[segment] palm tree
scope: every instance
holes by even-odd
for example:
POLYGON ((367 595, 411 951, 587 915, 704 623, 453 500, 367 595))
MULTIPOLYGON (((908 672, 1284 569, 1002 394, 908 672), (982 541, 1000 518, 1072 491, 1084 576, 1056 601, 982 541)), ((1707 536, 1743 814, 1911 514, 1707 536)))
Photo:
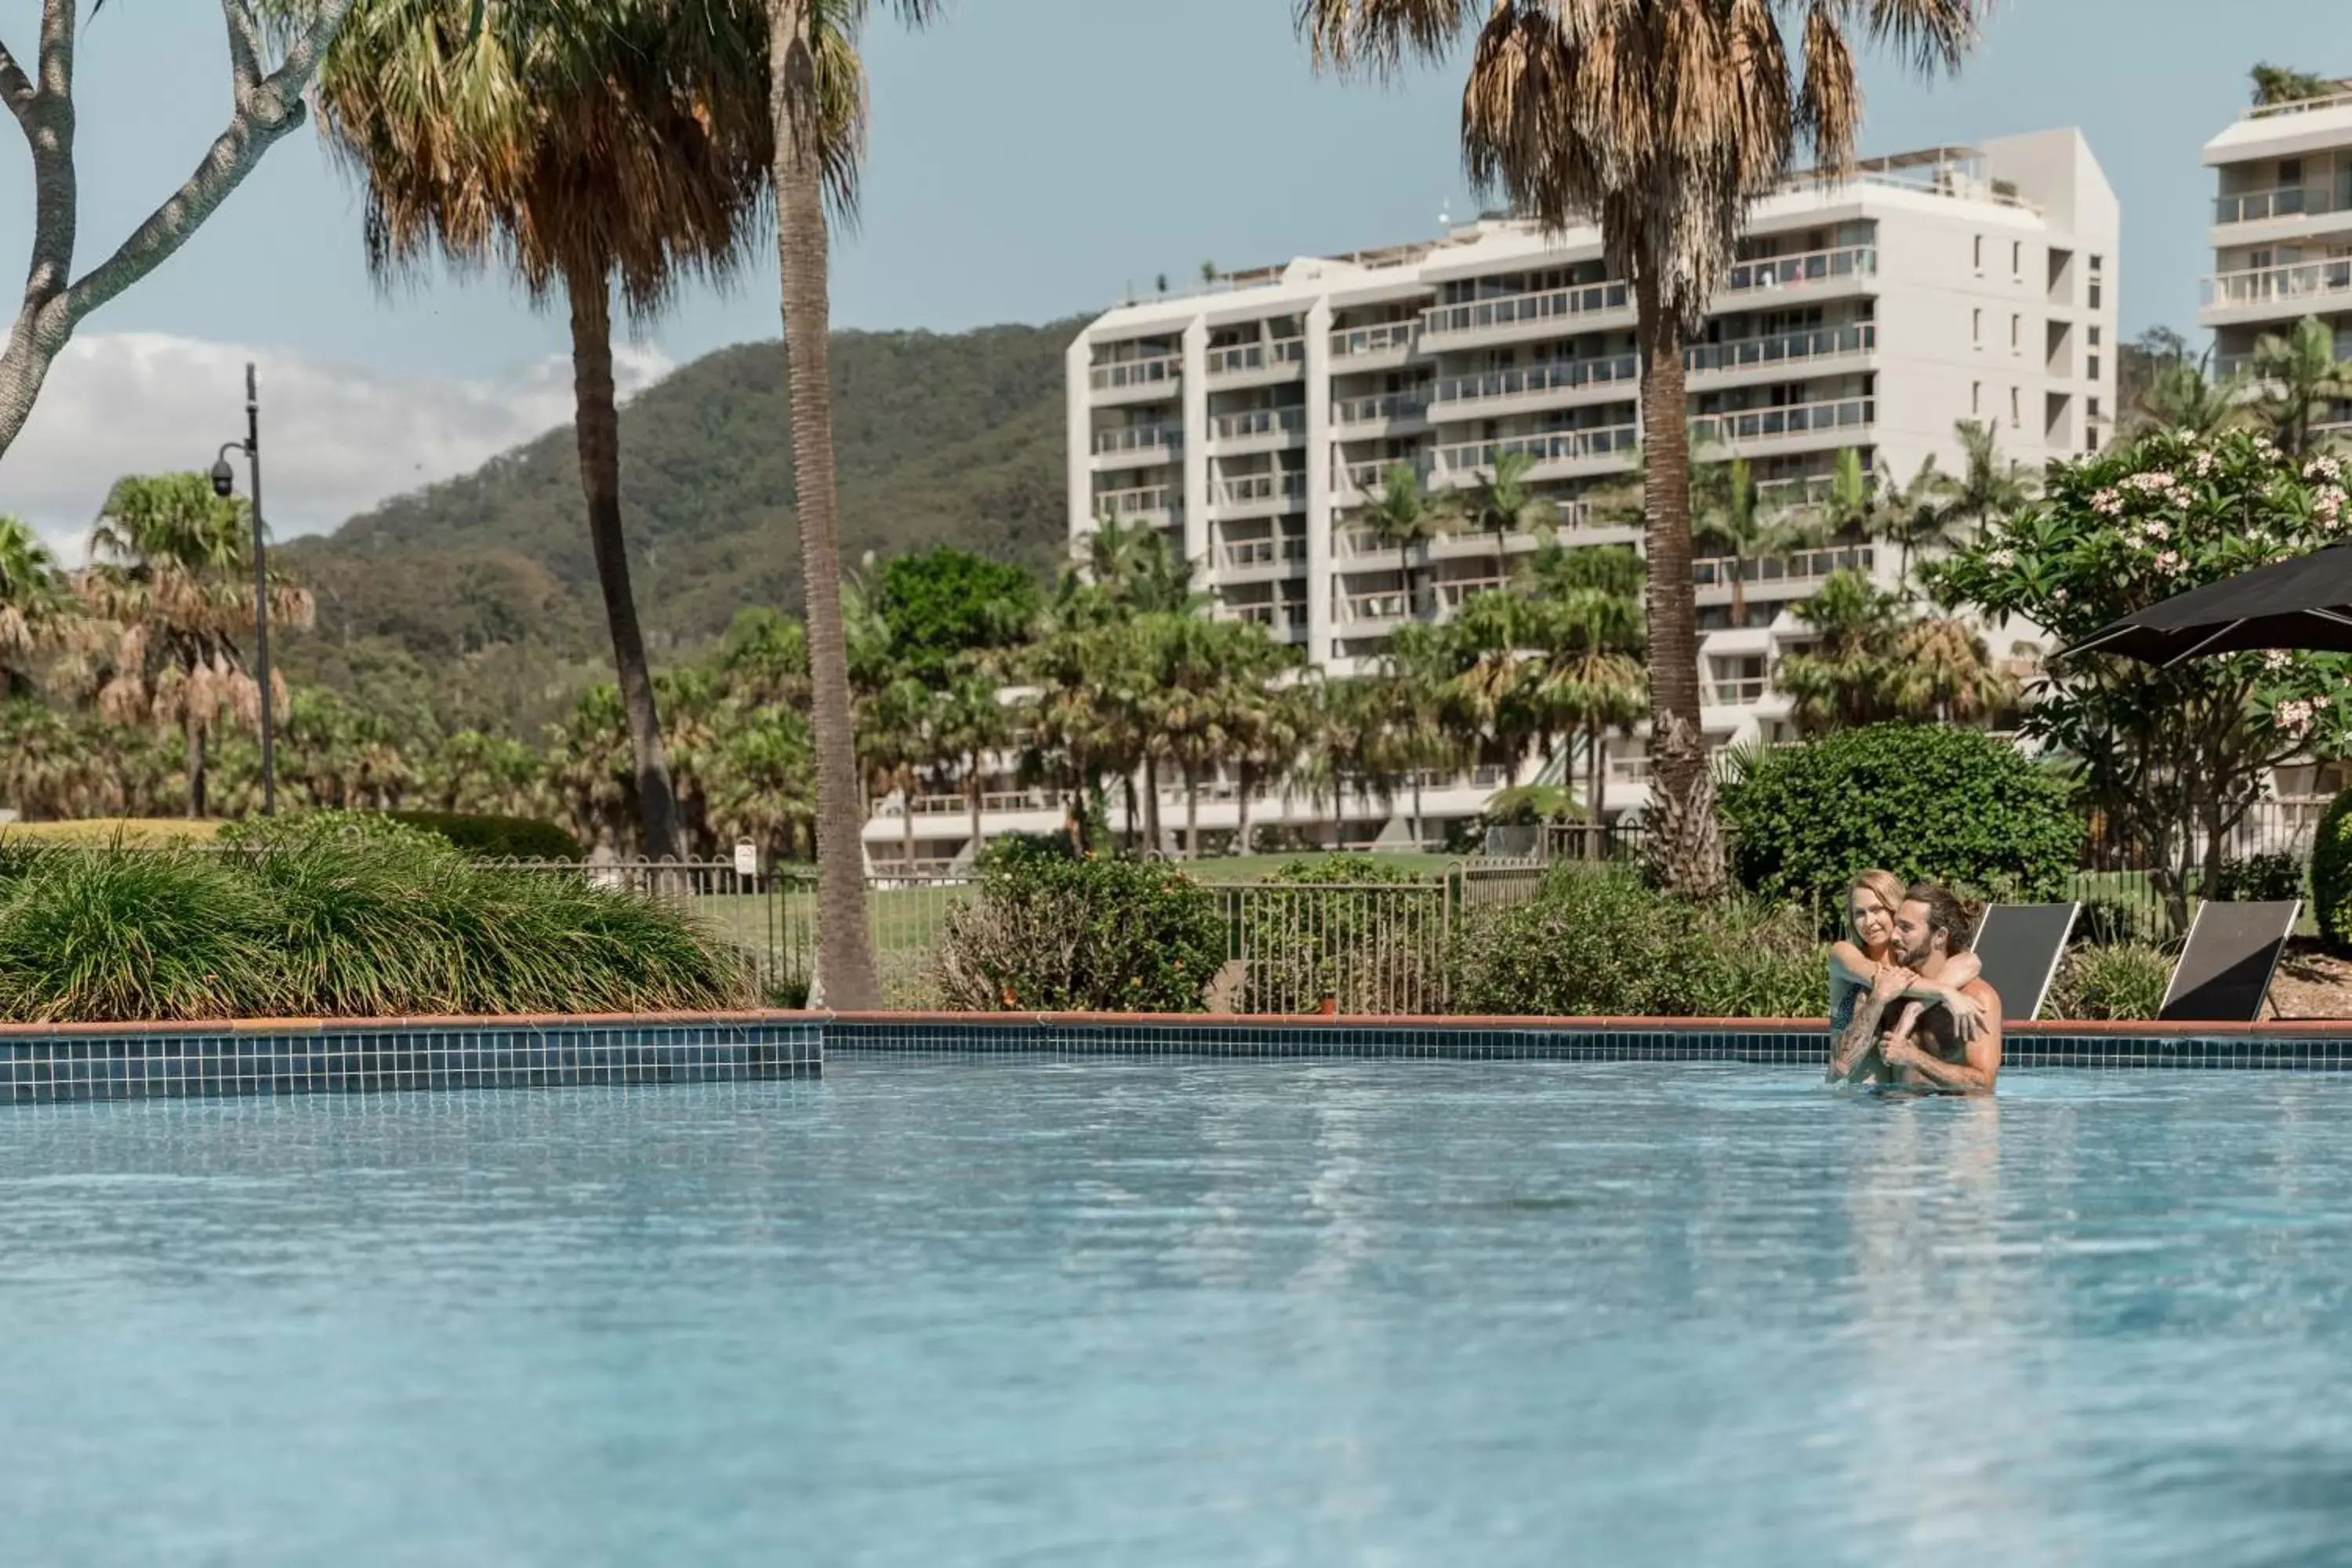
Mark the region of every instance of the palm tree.
POLYGON ((1012 716, 1000 697, 998 683, 973 669, 955 676, 944 689, 932 692, 927 728, 930 767, 942 777, 951 773, 964 793, 970 815, 970 842, 975 857, 982 845, 985 772, 988 759, 1010 744, 1013 737, 1012 716))
POLYGON ((0 699, 29 696, 38 685, 31 661, 42 650, 57 645, 69 620, 71 602, 54 559, 30 526, 15 517, 0 512, 0 699))
POLYGON ((2264 334, 2257 340, 2252 357, 2252 378, 2257 390, 2253 408, 2281 448, 2296 458, 2307 455, 2312 447, 2314 427, 2336 402, 2352 396, 2352 362, 2338 362, 2333 330, 2315 317, 2305 317, 2288 335, 2264 334))
POLYGON ((1952 483, 1944 502, 1944 514, 1954 531, 1965 530, 1972 539, 1980 539, 1994 522, 2007 521, 2032 498, 2037 486, 2027 468, 1999 455, 1997 429, 1992 423, 1964 419, 1956 422, 1955 429, 1964 458, 1962 473, 1952 483))
POLYGON ((1542 615, 1538 683, 1547 707, 1564 715, 1584 742, 1587 816, 1597 825, 1605 798, 1607 737, 1612 731, 1627 733, 1649 713, 1640 559, 1631 549, 1614 548, 1541 551, 1532 569, 1542 615))
POLYGON ((2258 107, 2304 101, 2325 97, 2338 85, 2318 76, 2265 63, 2257 63, 2249 72, 2252 89, 2251 102, 2258 107))
MULTIPOLYGON (((726 279, 749 252, 773 174, 764 21, 759 0, 665 0, 579 7, 483 6, 468 0, 387 0, 354 14, 322 62, 318 91, 331 147, 365 186, 367 262, 380 281, 415 273, 437 255, 468 270, 500 258, 539 302, 561 289, 568 301, 575 381, 576 434, 587 521, 632 747, 645 849, 657 858, 680 853, 679 809, 634 594, 621 511, 618 421, 611 353, 614 284, 630 318, 643 322, 665 307, 683 274, 726 279)), ((852 203, 863 113, 862 79, 837 37, 821 79, 827 182, 835 203, 852 203)))
MULTIPOLYGON (((243 501, 215 496, 205 474, 121 479, 113 488, 92 531, 89 564, 74 586, 94 616, 113 625, 118 635, 93 671, 100 713, 114 723, 150 723, 179 731, 185 747, 187 816, 206 816, 208 738, 226 717, 258 724, 260 688, 249 671, 238 639, 253 624, 249 521, 243 501)), ((269 614, 281 626, 307 628, 315 612, 309 594, 278 577, 270 584, 269 614)), ((283 678, 272 673, 273 702, 284 701, 283 678)))
POLYGON ((2208 378, 2206 360, 2193 363, 2181 358, 2158 369, 2130 412, 2131 434, 2141 435, 2158 430, 2185 430, 2199 436, 2210 436, 2241 426, 2252 416, 2248 380, 2241 374, 2216 382, 2208 378))
MULTIPOLYGON (((1850 160, 1862 108, 1848 32, 1891 42, 1920 69, 1955 68, 1976 37, 1980 0, 1812 0, 1803 9, 1801 57, 1793 59, 1779 26, 1796 0, 1570 0, 1475 5, 1465 0, 1298 0, 1296 16, 1318 64, 1393 77, 1412 58, 1439 58, 1484 13, 1464 98, 1463 145, 1469 174, 1555 234, 1579 217, 1597 223, 1607 260, 1632 290, 1642 363, 1641 412, 1649 462, 1645 494, 1653 709, 1665 721, 1654 786, 1688 805, 1705 788, 1692 557, 1684 347, 1699 328, 1733 259, 1748 204, 1780 183, 1803 142, 1832 170, 1850 160)), ((1694 810, 1666 813, 1688 836, 1659 856, 1671 884, 1685 891, 1713 890, 1722 874, 1694 810)))
POLYGON ((1932 454, 1924 458, 1910 481, 1884 488, 1874 509, 1874 532, 1876 537, 1899 548, 1899 577, 1907 583, 1915 554, 1932 552, 1948 544, 1958 531, 1958 521, 1949 506, 1955 490, 1954 481, 1939 470, 1932 454))
POLYGON ((1348 521, 1369 532, 1377 542, 1397 549, 1408 616, 1419 603, 1410 553, 1417 547, 1425 551, 1429 541, 1447 531, 1458 515, 1453 496, 1433 498, 1424 491, 1415 468, 1401 461, 1385 468, 1380 495, 1357 508, 1348 521))
POLYGON ((1525 478, 1535 463, 1528 453, 1511 451, 1499 453, 1491 468, 1481 474, 1455 504, 1465 528, 1490 534, 1495 542, 1496 580, 1508 578, 1505 540, 1511 533, 1533 533, 1552 525, 1557 510, 1552 502, 1533 493, 1525 478))
MULTIPOLYGON (((861 841, 863 813, 842 611, 839 526, 829 366, 828 190, 839 187, 844 83, 856 79, 853 47, 868 0, 764 0, 768 21, 769 120, 773 131, 773 180, 779 230, 780 300, 787 359, 795 489, 811 656, 818 801, 820 984, 828 1005, 866 1010, 879 1005, 880 991, 866 911, 861 841)), ((919 25, 936 13, 936 0, 892 0, 900 19, 919 25)))
POLYGON ((1745 566, 1749 563, 1811 547, 1820 542, 1821 525, 1800 510, 1764 507, 1746 458, 1733 458, 1728 462, 1706 465, 1693 477, 1693 524, 1695 539, 1717 547, 1732 566, 1731 613, 1734 626, 1746 626, 1745 566))
MULTIPOLYGON (((1259 786, 1295 764, 1310 731, 1307 704, 1310 687, 1303 683, 1261 683, 1238 689, 1228 717, 1227 760, 1236 771, 1236 830, 1230 852, 1240 857, 1250 853, 1252 845, 1251 805, 1259 786)), ((1285 662, 1298 663, 1294 650, 1285 662)), ((1396 635, 1401 637, 1413 628, 1403 627, 1396 635)))

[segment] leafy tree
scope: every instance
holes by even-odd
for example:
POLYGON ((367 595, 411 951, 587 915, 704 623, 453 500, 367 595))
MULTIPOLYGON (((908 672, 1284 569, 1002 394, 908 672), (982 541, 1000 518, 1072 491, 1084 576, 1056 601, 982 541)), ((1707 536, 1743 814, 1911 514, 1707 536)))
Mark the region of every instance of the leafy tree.
POLYGON ((2251 103, 2259 107, 2305 101, 2325 97, 2336 90, 2339 85, 2316 75, 2263 62, 2250 68, 2251 103))
MULTIPOLYGON (((253 624, 250 526, 244 502, 215 496, 203 473, 120 479, 110 491, 91 535, 92 564, 79 575, 75 588, 96 618, 111 623, 116 635, 89 669, 101 714, 115 723, 146 722, 178 731, 184 741, 187 816, 205 816, 207 740, 226 718, 257 725, 261 689, 249 672, 239 638, 253 624)), ((272 624, 293 630, 308 626, 314 612, 310 595, 279 577, 270 584, 272 624)), ((273 674, 273 702, 284 700, 283 679, 273 674)))
POLYGON ((1883 590, 1860 571, 1840 571, 1795 610, 1796 616, 1819 637, 1801 650, 1786 653, 1773 672, 1773 684, 1792 699, 1791 720, 1806 736, 1891 721, 1974 723, 2008 706, 2017 696, 2014 681, 1992 662, 1980 637, 1962 621, 1918 617, 1906 595, 1883 590))
POLYGON ((2315 425, 2322 424, 2334 405, 2352 395, 2352 362, 2338 362, 2333 329, 2315 317, 2305 317, 2288 335, 2265 334, 2258 338, 2252 356, 2253 414, 2289 457, 2303 457, 2313 447, 2315 425))
POLYGON ((1664 819, 1688 830, 1661 858, 1678 889, 1701 892, 1720 881, 1706 826, 1692 808, 1705 783, 1692 556, 1684 347, 1699 329, 1735 257, 1748 204, 1780 184, 1802 144, 1832 167, 1849 159, 1862 112, 1848 32, 1888 42, 1921 68, 1955 68, 1977 35, 1976 0, 1823 0, 1806 10, 1801 58, 1785 48, 1773 0, 1656 0, 1656 4, 1470 6, 1458 0, 1300 0, 1296 16, 1318 64, 1391 78, 1413 58, 1441 59, 1467 29, 1479 32, 1463 103, 1464 154, 1475 183, 1500 186, 1514 206, 1555 234, 1578 218, 1597 222, 1606 259, 1628 286, 1635 310, 1648 456, 1646 510, 1652 703, 1661 737, 1654 788, 1682 800, 1664 819))
POLYGON ((0 42, 0 99, 25 136, 33 171, 30 264, 18 313, 0 355, 0 455, 5 454, 23 427, 50 367, 82 321, 159 267, 212 215, 274 144, 303 121, 303 95, 325 49, 352 7, 352 0, 314 0, 294 14, 263 0, 223 0, 231 75, 233 113, 194 172, 106 258, 78 279, 72 273, 81 216, 77 157, 76 55, 79 0, 41 0, 36 50, 28 65, 0 42))
MULTIPOLYGON (((2166 431, 2054 470, 2046 497, 1928 574, 1939 599, 1987 617, 2015 616, 2044 628, 2063 645, 2080 642, 2120 617, 2174 595, 2338 540, 2346 531, 2345 467, 2330 456, 2298 461, 2265 437, 2239 432, 2204 438, 2166 431)), ((2217 875, 2230 837, 2276 763, 2302 753, 2335 754, 2346 745, 2343 657, 2283 652, 2191 658, 2163 668, 2094 652, 2055 662, 2033 686, 2022 720, 2023 733, 2073 760, 2089 798, 2122 839, 2147 856, 2172 921, 2184 922, 2193 872, 2217 875)))
POLYGON ((946 545, 893 559, 883 564, 874 586, 873 607, 887 628, 892 657, 903 671, 927 680, 944 680, 971 656, 1013 649, 1025 641, 1039 606, 1036 583, 1024 569, 946 545))
POLYGON ((2084 832, 2070 784, 2038 769, 2007 742, 1979 732, 1947 727, 1897 724, 1843 731, 1806 744, 1756 753, 1722 786, 1721 807, 1735 829, 1735 865, 1741 886, 1758 894, 1814 911, 1827 931, 1841 918, 1843 893, 1854 874, 1875 866, 1906 881, 1932 879, 1975 893, 2031 900, 2056 897, 2076 865, 2084 832))
POLYGON ((1496 552, 1496 575, 1499 580, 1508 576, 1505 542, 1512 533, 1533 534, 1549 528, 1557 518, 1554 503, 1534 493, 1526 479, 1535 461, 1528 452, 1507 451, 1499 453, 1490 468, 1479 474, 1468 489, 1453 499, 1463 528, 1492 536, 1496 552))
POLYGON ((2137 397, 2126 399, 2126 436, 2136 437, 2167 429, 2207 437, 2245 426, 2255 417, 2245 377, 2233 377, 2219 383, 2210 380, 2202 363, 2183 361, 2166 364, 2156 370, 2137 397))

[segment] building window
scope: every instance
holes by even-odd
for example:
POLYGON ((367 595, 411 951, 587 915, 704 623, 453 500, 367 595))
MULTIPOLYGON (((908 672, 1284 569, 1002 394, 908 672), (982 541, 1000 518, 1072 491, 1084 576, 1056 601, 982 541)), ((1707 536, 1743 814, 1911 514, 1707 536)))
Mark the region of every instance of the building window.
POLYGON ((2021 420, 2020 390, 2012 385, 2010 389, 2010 421, 2012 428, 2020 427, 2021 420))
POLYGON ((2021 316, 2012 313, 2011 335, 2011 343, 2013 353, 2021 349, 2021 316))
POLYGON ((2101 356, 2094 352, 2086 356, 2086 377, 2095 381, 2101 376, 2101 356))
POLYGON ((2089 258, 2088 307, 2095 310, 2102 307, 2103 290, 2102 257, 2094 255, 2089 258))
POLYGON ((2086 399, 2087 418, 2095 423, 2101 417, 2101 400, 2095 395, 2086 399))
POLYGON ((1983 268, 1984 237, 1979 234, 1973 239, 1973 267, 1980 274, 1983 268))
POLYGON ((1982 382, 1977 381, 1971 383, 1970 413, 1972 416, 1979 416, 1981 412, 1982 382))
POLYGON ((2087 341, 2090 347, 2096 348, 2102 344, 2102 328, 2095 323, 2087 327, 2087 341))
POLYGON ((1982 308, 1974 308, 1972 311, 1972 343, 1980 346, 1982 336, 1982 308))
POLYGON ((2303 177, 2300 159, 2281 159, 2278 165, 2278 174, 2276 184, 2281 186, 2294 186, 2301 184, 2303 177))
POLYGON ((2012 240, 2011 268, 2013 278, 2022 278, 2022 256, 2021 242, 2012 240))
POLYGON ((2100 444, 2098 430, 2095 425, 2086 425, 2084 437, 2084 451, 2086 455, 2096 452, 2100 444))

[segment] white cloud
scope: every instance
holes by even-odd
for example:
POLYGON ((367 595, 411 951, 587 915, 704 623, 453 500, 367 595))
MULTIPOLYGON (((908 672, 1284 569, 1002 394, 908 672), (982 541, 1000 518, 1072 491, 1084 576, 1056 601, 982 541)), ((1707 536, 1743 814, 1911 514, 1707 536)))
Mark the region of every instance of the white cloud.
MULTIPOLYGON (((209 468, 221 443, 243 436, 243 366, 256 363, 261 400, 264 497, 273 535, 282 538, 330 530, 380 500, 474 468, 492 456, 570 421, 573 410, 569 358, 556 356, 489 381, 394 376, 289 353, 150 332, 78 336, 55 364, 28 423, 0 465, 0 512, 13 512, 34 523, 69 563, 79 563, 89 524, 112 481, 122 475, 209 468)), ((625 398, 673 368, 656 348, 615 344, 615 380, 625 398)))

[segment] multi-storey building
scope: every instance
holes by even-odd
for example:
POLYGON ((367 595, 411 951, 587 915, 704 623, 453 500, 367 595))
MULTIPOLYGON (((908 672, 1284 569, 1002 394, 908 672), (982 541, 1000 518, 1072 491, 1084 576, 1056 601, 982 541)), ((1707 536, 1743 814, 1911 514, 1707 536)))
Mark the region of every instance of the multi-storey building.
MULTIPOLYGON (((2251 108, 2203 147, 2203 162, 2215 171, 2217 185, 2210 236, 2215 268, 2205 283, 2200 322, 2213 331, 2217 370, 2224 374, 2245 371, 2259 337, 2291 331, 2305 316, 2316 317, 2334 329, 2337 358, 2352 357, 2352 86, 2336 84, 2330 97, 2251 108)), ((2352 409, 2338 406, 2331 422, 2337 434, 2352 434, 2352 409)))
MULTIPOLYGON (((1535 537, 1469 535, 1437 540, 1407 581, 1397 553, 1349 521, 1391 465, 1409 464, 1434 489, 1470 484, 1504 452, 1526 452, 1566 542, 1639 544, 1640 531, 1595 498, 1622 488, 1641 449, 1633 305, 1589 228, 1551 237, 1523 222, 1490 217, 1423 242, 1343 256, 1301 258, 1190 295, 1122 304, 1087 326, 1068 351, 1069 511, 1074 545, 1111 515, 1162 529, 1222 616, 1256 619, 1336 675, 1356 672, 1407 619, 1444 619, 1477 591, 1501 584, 1535 537)), ((1847 447, 1873 471, 1908 480, 1927 458, 1958 471, 1958 421, 1992 423, 2007 458, 2032 467, 2096 447, 2115 419, 2118 206, 2079 132, 2061 130, 1873 160, 1839 181, 1802 176, 1759 204, 1706 329, 1686 354, 1693 433, 1716 455, 1745 457, 1771 501, 1822 495, 1847 447)), ((1789 706, 1769 681, 1775 661, 1811 635, 1790 612, 1835 569, 1859 566, 1890 587, 1901 580, 1893 553, 1856 541, 1748 566, 1738 619, 1727 560, 1696 563, 1705 730, 1716 743, 1784 737, 1789 706)), ((1477 812, 1501 777, 1423 781, 1423 829, 1477 812)), ((1612 750, 1605 807, 1622 812, 1647 797, 1643 742, 1633 737, 1612 750)), ((1402 832, 1398 808, 1351 801, 1346 842, 1402 832)), ((1252 805, 1253 821, 1332 824, 1328 804, 1269 799, 1252 805)), ((1039 803, 1011 800, 986 830, 1051 823, 1039 803)), ((1230 828, 1237 811, 1228 796, 1202 807, 1204 831, 1230 828)), ((957 818, 941 801, 935 859, 957 818)), ((877 858, 898 827, 877 820, 871 836, 877 858)))

